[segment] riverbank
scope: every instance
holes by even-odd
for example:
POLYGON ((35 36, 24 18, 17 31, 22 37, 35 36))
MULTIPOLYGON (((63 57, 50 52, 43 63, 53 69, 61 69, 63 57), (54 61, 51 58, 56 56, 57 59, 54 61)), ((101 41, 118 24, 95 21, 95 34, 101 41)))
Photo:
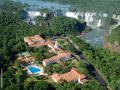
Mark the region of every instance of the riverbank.
POLYGON ((93 25, 89 25, 89 26, 92 30, 91 31, 86 33, 85 35, 79 37, 81 38, 81 39, 86 41, 86 43, 90 44, 90 45, 99 47, 103 47, 104 39, 103 41, 104 38, 105 30, 104 30, 101 28, 97 27, 93 25))
POLYGON ((108 49, 112 52, 120 53, 120 49, 119 38, 119 28, 120 22, 118 22, 118 24, 111 26, 109 30, 109 33, 106 34, 105 38, 104 42, 105 40, 104 44, 104 48, 108 49))
MULTIPOLYGON (((81 17, 80 18, 85 20, 87 24, 89 23, 87 22, 94 21, 92 22, 96 21, 96 18, 93 18, 94 15, 94 17, 98 17, 100 16, 96 13, 98 12, 92 12, 86 11, 88 12, 82 12, 78 10, 78 11, 73 10, 73 11, 70 10, 71 6, 70 4, 66 4, 54 2, 51 2, 39 0, 12 0, 14 1, 21 2, 25 4, 28 4, 29 5, 31 9, 38 8, 38 9, 45 8, 49 9, 50 10, 54 10, 52 11, 56 10, 56 14, 58 11, 58 13, 62 13, 64 15, 72 18, 77 17, 77 18, 81 17), (68 15, 65 14, 68 13, 68 15), (89 18, 91 19, 88 19, 89 18)), ((90 29, 83 32, 81 36, 81 39, 86 41, 87 43, 93 45, 91 46, 103 47, 104 39, 104 35, 105 35, 104 31, 106 31, 101 28, 95 26, 97 25, 98 22, 94 22, 96 23, 96 25, 89 25, 87 26, 89 27, 94 30, 90 30, 90 29)), ((101 16, 104 16, 102 13, 101 16)), ((100 21, 101 21, 101 19, 97 20, 100 21)))
MULTIPOLYGON (((108 89, 117 90, 115 89, 120 87, 116 85, 119 85, 119 75, 120 77, 118 68, 119 64, 119 54, 109 52, 108 50, 102 48, 98 48, 92 47, 86 44, 78 38, 74 38, 73 36, 73 39, 74 43, 78 45, 79 49, 79 51, 80 49, 87 60, 95 67, 91 69, 94 70, 95 68, 98 69, 98 75, 100 71, 100 76, 103 77, 103 80, 108 82, 105 83, 107 83, 108 89)), ((92 72, 95 73, 97 72, 92 72)))
POLYGON ((82 54, 83 52, 79 50, 78 44, 77 46, 70 38, 65 38, 67 39, 68 39, 68 40, 72 46, 76 49, 76 54, 78 55, 74 55, 78 60, 82 60, 88 67, 88 69, 92 75, 96 78, 96 81, 97 79, 100 84, 104 89, 108 89, 107 86, 107 82, 105 78, 106 77, 102 77, 104 76, 100 73, 99 72, 89 61, 90 60, 86 60, 88 59, 82 54))

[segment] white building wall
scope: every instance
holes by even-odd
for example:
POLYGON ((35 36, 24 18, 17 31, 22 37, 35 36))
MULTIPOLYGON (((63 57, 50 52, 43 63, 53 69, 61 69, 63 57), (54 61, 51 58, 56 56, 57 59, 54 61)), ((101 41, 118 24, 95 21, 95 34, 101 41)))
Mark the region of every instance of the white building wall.
POLYGON ((78 83, 83 84, 83 83, 78 77, 78 83))
POLYGON ((45 66, 46 66, 46 64, 43 60, 42 64, 45 66))

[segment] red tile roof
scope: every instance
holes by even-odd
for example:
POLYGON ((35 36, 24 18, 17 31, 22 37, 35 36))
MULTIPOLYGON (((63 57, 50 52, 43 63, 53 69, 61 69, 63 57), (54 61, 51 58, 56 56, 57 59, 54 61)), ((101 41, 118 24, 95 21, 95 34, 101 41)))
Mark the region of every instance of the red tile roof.
POLYGON ((73 81, 78 81, 79 78, 83 84, 85 82, 88 80, 84 78, 86 78, 86 76, 85 75, 78 73, 76 69, 74 68, 73 68, 70 70, 71 71, 63 74, 54 74, 50 76, 54 81, 59 82, 60 80, 64 80, 68 82, 73 81))
POLYGON ((63 58, 65 58, 69 56, 71 56, 71 54, 67 52, 63 52, 59 54, 48 59, 45 59, 43 60, 46 64, 50 62, 57 62, 59 60, 63 58))
POLYGON ((56 48, 54 42, 53 41, 48 39, 46 42, 41 36, 37 35, 34 36, 26 37, 24 37, 24 41, 27 42, 30 47, 34 47, 47 46, 51 48, 60 52, 62 52, 64 51, 60 48, 56 48))
POLYGON ((37 43, 29 45, 31 47, 36 47, 47 46, 49 44, 45 42, 43 43, 37 43))
POLYGON ((34 47, 47 46, 51 48, 53 52, 56 52, 57 50, 58 55, 52 57, 48 59, 44 59, 43 62, 45 62, 45 64, 49 63, 50 62, 56 62, 61 59, 63 58, 67 58, 67 57, 71 56, 71 54, 67 52, 66 52, 60 48, 56 48, 54 42, 53 41, 48 39, 46 42, 42 37, 38 36, 40 35, 34 35, 36 36, 26 37, 25 36, 24 41, 27 42, 30 47, 34 47))
POLYGON ((24 41, 28 43, 30 47, 31 46, 38 46, 38 45, 42 46, 43 42, 45 42, 45 40, 41 37, 39 35, 35 35, 35 36, 28 37, 24 37, 24 41))
POLYGON ((24 37, 24 41, 27 42, 30 47, 35 47, 46 46, 44 45, 51 47, 51 48, 55 48, 54 45, 53 41, 49 40, 45 41, 41 36, 37 35, 33 36, 27 37, 24 37))

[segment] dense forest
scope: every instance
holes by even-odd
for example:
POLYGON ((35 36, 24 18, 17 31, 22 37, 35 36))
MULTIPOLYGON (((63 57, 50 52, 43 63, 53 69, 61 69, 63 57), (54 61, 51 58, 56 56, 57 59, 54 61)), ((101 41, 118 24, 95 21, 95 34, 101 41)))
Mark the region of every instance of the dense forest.
POLYGON ((84 52, 83 53, 87 58, 89 62, 95 66, 97 70, 98 70, 108 83, 108 86, 113 90, 119 90, 120 88, 120 55, 115 53, 112 53, 108 50, 101 48, 94 48, 90 46, 83 41, 79 38, 75 38, 73 37, 72 39, 74 42, 75 43, 78 45, 80 50, 84 52))
POLYGON ((108 49, 113 52, 120 53, 120 26, 116 27, 116 28, 112 30, 111 34, 105 37, 105 40, 104 47, 108 49))
POLYGON ((69 4, 73 6, 78 10, 85 11, 89 11, 102 12, 111 13, 109 14, 113 13, 120 14, 119 11, 120 13, 120 0, 42 0, 45 1, 51 1, 56 2, 54 1, 66 4, 69 4))
MULTIPOLYGON (((3 72, 3 83, 2 81, 3 86, 2 90, 71 90, 77 90, 82 89, 82 90, 86 89, 87 90, 91 89, 91 90, 95 89, 98 90, 102 90, 102 88, 96 80, 91 76, 87 70, 85 65, 81 63, 80 62, 77 66, 80 71, 86 71, 86 73, 88 76, 90 80, 88 81, 91 83, 87 83, 83 85, 78 84, 74 83, 68 83, 58 84, 46 82, 46 81, 34 76, 28 76, 28 74, 22 68, 19 61, 16 61, 16 55, 21 52, 23 52, 27 50, 27 48, 23 40, 24 37, 26 36, 38 34, 45 36, 49 36, 56 35, 56 31, 57 33, 59 30, 60 27, 61 29, 61 30, 58 35, 62 35, 63 33, 62 29, 66 31, 66 34, 70 32, 70 31, 67 32, 67 30, 69 29, 72 30, 74 29, 78 31, 77 32, 83 29, 82 25, 83 26, 85 26, 85 24, 75 20, 63 17, 53 18, 52 23, 49 28, 49 19, 47 18, 44 19, 46 20, 42 22, 42 26, 38 24, 34 26, 35 25, 30 25, 21 19, 24 6, 22 4, 9 1, 4 1, 6 2, 0 1, 1 5, 0 8, 2 8, 0 12, 0 56, 0 67, 3 72), (75 26, 76 27, 80 24, 81 28, 74 28, 74 24, 75 26), (65 23, 64 18, 65 18, 66 21, 68 21, 68 23, 65 23), (59 22, 57 21, 55 20, 59 20, 59 22), (37 78, 37 82, 36 80, 35 78, 37 78), (61 22, 64 21, 64 23, 61 22), (55 23, 56 25, 56 26, 54 25, 55 23), (66 29, 67 27, 69 28, 67 29, 66 29), (72 26, 73 23, 73 28, 72 26)), ((69 71, 70 67, 74 65, 74 64, 71 63, 71 64, 67 62, 69 64, 61 71, 61 69, 59 69, 64 67, 54 65, 49 67, 48 65, 47 70, 50 70, 45 72, 47 72, 50 73, 58 71, 58 72, 65 72, 69 71)), ((46 52, 45 53, 46 48, 42 48, 42 49, 39 48, 38 50, 34 49, 37 53, 34 53, 34 54, 38 59, 38 60, 49 56, 51 55, 46 52)), ((39 16, 37 20, 41 20, 39 16)))
POLYGON ((0 47, 1 54, 0 54, 3 67, 5 68, 14 58, 15 54, 21 51, 25 51, 25 46, 23 42, 23 38, 26 36, 32 35, 39 34, 47 36, 60 35, 64 34, 63 32, 69 33, 74 30, 74 32, 79 32, 83 30, 86 25, 86 24, 83 23, 83 24, 78 21, 77 20, 64 17, 59 17, 51 19, 53 20, 47 19, 41 22, 40 20, 42 19, 38 19, 38 22, 40 22, 44 25, 41 26, 37 25, 36 26, 30 25, 25 22, 21 19, 22 17, 22 15, 23 9, 21 8, 25 6, 21 5, 23 4, 17 3, 6 1, 4 2, 6 3, 2 2, 1 6, 0 19, 0 43, 1 49, 0 47), (64 22, 64 21, 65 20, 69 22, 67 23, 64 22), (52 22, 49 26, 50 21, 52 21, 52 22), (8 12, 11 11, 13 12, 8 12), (63 22, 65 23, 61 23, 63 22), (80 27, 81 26, 83 27, 80 27), (60 33, 57 33, 58 32, 60 33))
POLYGON ((2 9, 0 13, 0 42, 1 40, 0 45, 1 46, 0 51, 1 62, 2 66, 1 64, 0 66, 4 67, 5 70, 6 68, 14 59, 15 54, 19 51, 24 50, 25 48, 23 41, 23 37, 27 35, 33 35, 35 33, 39 33, 39 29, 38 31, 35 31, 35 28, 31 26, 30 26, 26 23, 21 20, 21 14, 20 14, 22 10, 21 8, 22 6, 21 4, 17 3, 19 5, 15 6, 17 5, 13 2, 7 2, 7 4, 1 3, 5 5, 1 6, 1 7, 2 9), (3 7, 5 6, 7 8, 2 8, 3 7), (8 6, 10 7, 7 7, 8 6))
POLYGON ((87 30, 86 22, 76 20, 76 19, 71 18, 63 16, 53 17, 48 16, 50 17, 46 18, 42 17, 37 17, 36 20, 38 26, 40 26, 40 25, 47 28, 48 30, 49 28, 49 34, 47 35, 53 35, 51 36, 56 35, 65 35, 69 33, 70 34, 75 34, 79 33, 80 35, 80 32, 84 31, 82 30, 87 30))
POLYGON ((111 35, 110 34, 107 38, 107 42, 108 41, 113 44, 116 42, 117 42, 119 46, 120 40, 120 26, 116 27, 118 28, 113 29, 111 35))
MULTIPOLYGON (((36 80, 35 78, 39 78, 35 76, 28 76, 28 74, 21 67, 19 62, 15 60, 16 58, 16 54, 20 53, 21 52, 27 51, 27 48, 23 40, 24 37, 27 36, 38 34, 49 37, 51 37, 54 35, 60 35, 66 36, 66 34, 74 35, 74 36, 79 32, 83 31, 86 27, 86 23, 85 22, 77 21, 77 20, 64 17, 56 17, 46 18, 38 17, 36 18, 37 22, 37 24, 35 25, 31 25, 22 20, 22 12, 24 12, 23 8, 26 7, 20 3, 17 3, 6 0, 3 1, 0 1, 0 67, 3 71, 3 89, 1 90, 104 90, 100 85, 89 72, 86 65, 82 62, 81 61, 76 64, 73 62, 66 62, 64 67, 60 65, 56 64, 47 67, 46 71, 49 75, 50 74, 54 72, 64 73, 69 71, 69 70, 72 66, 76 66, 78 70, 84 74, 89 78, 89 82, 82 85, 74 83, 65 83, 65 82, 61 84, 50 83, 40 78, 36 80), (70 33, 72 30, 72 34, 70 33), (17 66, 14 68, 12 67, 17 66), (67 33, 62 33, 65 32, 67 33)), ((80 39, 78 38, 72 37, 73 41, 78 45, 80 50, 84 52, 82 53, 86 56, 90 63, 92 63, 105 78, 108 83, 108 86, 114 90, 120 90, 120 69, 119 64, 120 66, 120 56, 117 54, 111 53, 110 51, 103 49, 99 48, 94 48, 84 42, 80 39)), ((41 59, 47 56, 47 57, 51 56, 46 52, 45 52, 47 48, 42 48, 36 49, 36 48, 32 51, 38 52, 33 54, 39 59, 41 59)), ((63 48, 67 49, 70 51, 74 51, 70 44, 65 46, 63 48)), ((64 41, 61 43, 65 43, 64 41)))

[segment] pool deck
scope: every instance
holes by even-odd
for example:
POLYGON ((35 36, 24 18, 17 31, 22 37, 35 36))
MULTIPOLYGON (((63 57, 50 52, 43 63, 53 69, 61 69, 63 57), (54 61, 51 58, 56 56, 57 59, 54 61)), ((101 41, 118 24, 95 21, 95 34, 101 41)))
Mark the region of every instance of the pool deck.
POLYGON ((43 67, 39 65, 40 66, 36 65, 30 65, 26 67, 27 69, 28 74, 32 75, 32 74, 36 75, 34 74, 39 75, 48 75, 44 73, 44 68, 43 67), (35 73, 32 73, 31 69, 30 71, 28 67, 34 67, 39 69, 41 70, 35 73))

